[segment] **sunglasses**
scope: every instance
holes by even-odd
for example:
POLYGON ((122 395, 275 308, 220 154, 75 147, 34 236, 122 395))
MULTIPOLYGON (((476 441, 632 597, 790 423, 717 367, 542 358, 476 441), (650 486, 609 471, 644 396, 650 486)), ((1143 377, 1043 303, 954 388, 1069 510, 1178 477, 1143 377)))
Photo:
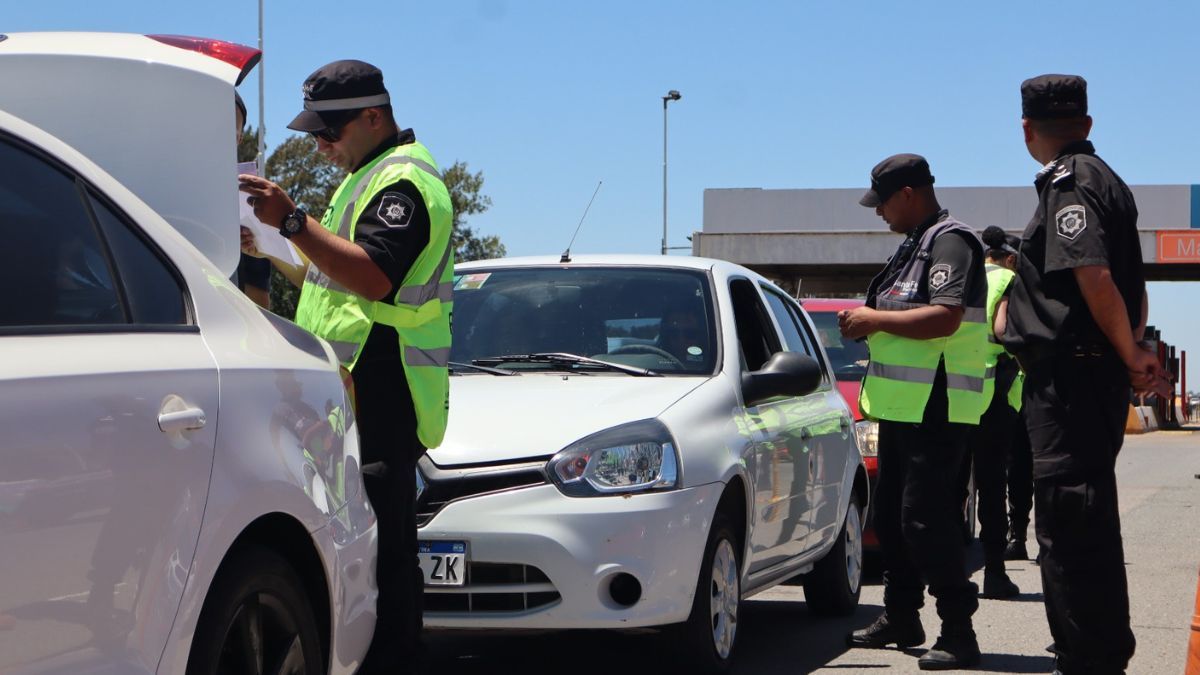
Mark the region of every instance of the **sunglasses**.
POLYGON ((358 113, 346 120, 336 127, 328 127, 318 131, 308 132, 313 138, 323 140, 329 143, 335 143, 339 141, 346 126, 360 115, 360 110, 358 113))

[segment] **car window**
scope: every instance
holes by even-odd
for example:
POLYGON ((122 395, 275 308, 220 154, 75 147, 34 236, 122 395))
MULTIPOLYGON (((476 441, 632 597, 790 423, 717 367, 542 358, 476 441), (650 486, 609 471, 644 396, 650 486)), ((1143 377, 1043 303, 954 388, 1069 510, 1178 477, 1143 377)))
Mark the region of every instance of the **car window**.
POLYGON ((821 368, 824 380, 828 381, 830 374, 830 368, 818 348, 811 326, 805 318, 805 314, 795 302, 772 289, 764 286, 763 290, 772 311, 781 327, 789 350, 806 354, 814 359, 821 368))
POLYGON ((0 296, 0 327, 21 327, 122 324, 128 320, 114 278, 107 252, 85 205, 76 181, 41 157, 0 138, 0 164, 4 169, 0 182, 0 249, 0 288, 6 289, 0 296))
POLYGON ((869 358, 866 342, 843 338, 838 327, 836 311, 810 311, 808 314, 816 328, 819 337, 827 353, 836 378, 840 381, 859 381, 865 376, 869 358))
POLYGON ((187 320, 183 292, 171 269, 130 226, 102 201, 93 194, 89 194, 91 205, 101 228, 108 240, 129 305, 133 323, 145 325, 184 324, 187 320))
MULTIPOLYGON (((568 266, 560 268, 529 267, 462 273, 455 275, 452 362, 465 363, 502 356, 560 352, 654 370, 666 375, 712 374, 718 362, 716 322, 708 275, 700 271, 635 267, 602 267, 568 266)), ((552 370, 552 364, 504 362, 502 367, 527 370, 552 370)))
POLYGON ((816 353, 812 346, 802 335, 795 316, 790 310, 790 302, 778 293, 769 288, 764 287, 763 291, 771 311, 780 327, 788 351, 798 352, 815 357, 816 353))
POLYGON ((768 358, 781 349, 777 334, 753 284, 747 279, 733 279, 730 283, 730 288, 739 343, 745 368, 750 371, 757 371, 763 366, 768 358))

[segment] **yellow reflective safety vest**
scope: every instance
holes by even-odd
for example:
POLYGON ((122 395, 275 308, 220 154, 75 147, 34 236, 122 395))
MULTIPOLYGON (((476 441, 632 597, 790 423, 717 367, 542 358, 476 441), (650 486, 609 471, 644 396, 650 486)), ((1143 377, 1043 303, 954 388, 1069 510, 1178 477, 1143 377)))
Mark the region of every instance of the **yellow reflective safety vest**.
POLYGON ((451 250, 452 210, 451 199, 432 156, 422 144, 414 142, 389 149, 346 178, 338 188, 320 224, 346 241, 354 241, 356 223, 362 211, 381 191, 403 179, 417 186, 430 217, 430 239, 404 277, 396 295, 388 301, 371 301, 356 295, 325 275, 315 264, 309 264, 294 322, 330 342, 341 363, 352 371, 375 322, 391 326, 398 332, 400 353, 417 420, 417 437, 425 448, 440 446, 446 429, 448 410, 448 365, 451 337, 453 255, 451 250))
MULTIPOLYGON (((994 396, 995 376, 998 359, 1007 352, 991 330, 998 305, 1015 277, 1015 273, 1003 267, 988 263, 986 268, 988 290, 987 305, 987 314, 988 336, 985 391, 985 399, 990 402, 994 396)), ((1007 403, 1016 411, 1020 412, 1024 373, 1018 372, 1007 393, 1007 403)))
MULTIPOLYGON (((940 363, 945 362, 949 422, 977 424, 989 401, 984 398, 988 326, 985 306, 965 306, 960 327, 949 337, 920 340, 878 331, 868 337, 870 360, 860 393, 860 411, 870 419, 915 423, 922 421, 940 363)), ((983 256, 983 245, 972 229, 948 216, 927 228, 915 242, 907 240, 896 255, 907 254, 907 259, 894 282, 888 288, 877 288, 889 272, 887 268, 872 282, 869 296, 874 297, 875 308, 882 311, 900 311, 929 306, 929 278, 934 271, 931 261, 932 248, 937 237, 952 232, 964 233, 980 261, 983 256)))

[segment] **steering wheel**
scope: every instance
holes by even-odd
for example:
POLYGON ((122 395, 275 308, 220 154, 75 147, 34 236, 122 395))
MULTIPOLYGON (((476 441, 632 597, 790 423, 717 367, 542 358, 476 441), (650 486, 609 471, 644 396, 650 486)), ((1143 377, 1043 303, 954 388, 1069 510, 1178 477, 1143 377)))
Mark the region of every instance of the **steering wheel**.
POLYGON ((669 352, 656 346, 645 344, 630 344, 619 347, 609 354, 652 354, 667 359, 672 366, 679 369, 685 369, 684 364, 676 357, 669 352))

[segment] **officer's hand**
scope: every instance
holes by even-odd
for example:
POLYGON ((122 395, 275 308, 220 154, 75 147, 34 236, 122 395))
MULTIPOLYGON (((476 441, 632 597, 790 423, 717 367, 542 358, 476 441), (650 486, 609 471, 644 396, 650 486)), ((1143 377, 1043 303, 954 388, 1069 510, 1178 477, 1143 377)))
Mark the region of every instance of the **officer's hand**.
POLYGON ((843 310, 838 313, 839 328, 843 336, 850 339, 857 339, 868 335, 876 331, 875 314, 876 310, 866 307, 860 307, 849 310, 843 310))
POLYGON ((284 218, 296 209, 294 202, 278 185, 264 178, 248 174, 242 174, 238 176, 239 190, 247 194, 247 203, 253 208, 255 216, 263 223, 276 228, 280 228, 284 218))
POLYGON ((1168 396, 1173 388, 1170 373, 1163 369, 1156 355, 1150 351, 1139 346, 1134 352, 1127 364, 1131 385, 1138 394, 1155 394, 1161 396, 1168 396))
POLYGON ((242 253, 252 257, 261 258, 267 257, 258 251, 254 234, 247 228, 241 225, 240 230, 240 246, 242 253))

